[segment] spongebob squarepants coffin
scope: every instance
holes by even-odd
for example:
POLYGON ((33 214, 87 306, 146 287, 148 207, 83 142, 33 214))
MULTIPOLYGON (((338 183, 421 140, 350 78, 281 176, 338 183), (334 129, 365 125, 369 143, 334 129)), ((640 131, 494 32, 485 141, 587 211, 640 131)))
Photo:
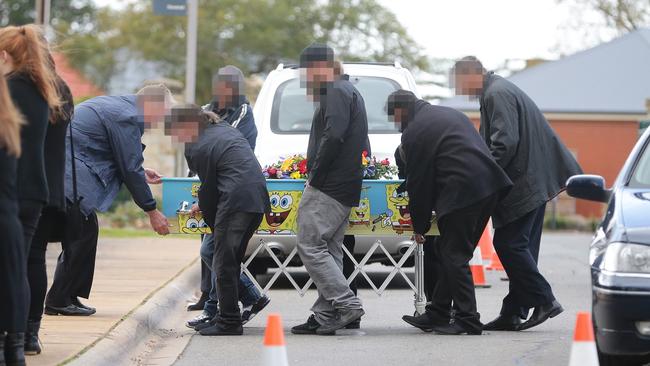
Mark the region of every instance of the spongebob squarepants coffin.
MULTIPOLYGON (((364 180, 362 188, 361 198, 359 206, 352 208, 349 220, 348 234, 361 235, 413 235, 413 229, 408 206, 408 194, 396 192, 402 181, 390 180, 364 180)), ((208 226, 200 215, 190 216, 189 211, 191 206, 197 199, 197 194, 200 183, 196 178, 163 178, 163 212, 172 226, 171 233, 198 234, 211 232, 208 226)), ((275 235, 294 235, 297 230, 297 219, 299 203, 303 192, 305 181, 288 179, 284 180, 267 180, 267 188, 272 212, 266 214, 258 230, 258 234, 275 235)), ((434 224, 431 234, 437 234, 434 224)))

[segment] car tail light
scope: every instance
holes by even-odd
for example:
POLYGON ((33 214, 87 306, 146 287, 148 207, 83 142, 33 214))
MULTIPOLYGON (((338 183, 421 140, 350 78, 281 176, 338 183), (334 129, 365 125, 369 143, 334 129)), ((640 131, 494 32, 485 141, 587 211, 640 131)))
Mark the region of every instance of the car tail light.
POLYGON ((650 321, 638 321, 640 322, 636 322, 636 327, 639 333, 643 335, 650 335, 650 321))

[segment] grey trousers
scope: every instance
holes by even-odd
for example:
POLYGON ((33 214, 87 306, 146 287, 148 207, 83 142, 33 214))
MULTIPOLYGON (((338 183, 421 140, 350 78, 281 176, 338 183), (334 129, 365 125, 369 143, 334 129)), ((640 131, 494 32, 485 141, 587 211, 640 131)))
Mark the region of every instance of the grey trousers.
POLYGON ((320 324, 325 324, 331 319, 335 318, 339 309, 362 309, 362 302, 351 290, 343 273, 343 252, 342 247, 351 207, 347 207, 313 187, 306 187, 301 199, 297 218, 298 228, 297 243, 298 253, 311 278, 317 286, 318 298, 311 309, 320 324))

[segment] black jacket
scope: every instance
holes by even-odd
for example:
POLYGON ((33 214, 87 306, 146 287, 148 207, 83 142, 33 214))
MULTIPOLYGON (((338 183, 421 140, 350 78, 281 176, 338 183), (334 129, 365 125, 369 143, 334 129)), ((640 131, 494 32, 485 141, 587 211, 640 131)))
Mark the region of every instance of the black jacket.
POLYGON ((402 135, 402 146, 406 160, 406 180, 409 197, 409 206, 415 232, 423 234, 429 231, 433 210, 439 219, 454 211, 472 205, 496 193, 505 193, 513 184, 494 160, 471 121, 462 113, 450 108, 432 105, 419 99, 416 104, 411 118, 402 135))
POLYGON ((256 127, 252 108, 248 102, 244 99, 239 107, 220 108, 217 101, 213 101, 208 105, 207 109, 213 112, 226 122, 239 130, 249 143, 252 149, 255 150, 258 132, 256 127))
POLYGON ((59 118, 53 123, 48 124, 45 141, 44 152, 45 168, 49 193, 49 199, 48 206, 60 210, 65 210, 65 195, 64 184, 66 149, 66 132, 74 111, 74 101, 70 89, 63 79, 58 77, 57 82, 58 91, 63 103, 62 108, 65 117, 59 118))
POLYGON ((481 123, 480 132, 496 161, 505 171, 515 184, 509 194, 500 201, 493 216, 494 227, 498 228, 510 223, 537 208, 560 193, 565 187, 565 183, 570 176, 583 172, 573 156, 560 140, 534 102, 520 89, 512 83, 492 73, 488 73, 485 78, 483 91, 480 101, 481 123))
POLYGON ((307 154, 309 178, 310 185, 338 201, 345 206, 354 207, 359 204, 363 175, 362 160, 362 152, 368 148, 368 125, 364 101, 358 90, 350 83, 348 75, 344 75, 328 88, 325 95, 321 96, 320 105, 315 111, 312 123, 307 154))
POLYGON ((33 81, 26 75, 14 73, 8 76, 7 80, 9 89, 14 103, 25 119, 25 125, 22 126, 20 135, 21 139, 22 153, 18 161, 17 181, 18 197, 19 201, 31 200, 39 202, 45 205, 48 201, 48 187, 45 170, 44 155, 44 147, 46 132, 48 127, 49 109, 47 102, 39 92, 33 81))
POLYGON ((203 131, 197 143, 186 146, 185 154, 189 168, 198 174, 201 184, 198 194, 199 205, 208 225, 213 228, 226 220, 232 212, 261 213, 270 212, 269 196, 266 187, 266 180, 262 174, 262 170, 248 142, 239 131, 224 122, 208 125, 203 131))

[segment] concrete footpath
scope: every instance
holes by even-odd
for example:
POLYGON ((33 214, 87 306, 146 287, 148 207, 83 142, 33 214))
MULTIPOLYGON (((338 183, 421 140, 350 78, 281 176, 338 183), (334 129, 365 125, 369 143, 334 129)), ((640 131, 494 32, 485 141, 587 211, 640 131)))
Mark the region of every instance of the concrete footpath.
MULTIPOLYGON (((134 316, 136 310, 151 303, 150 299, 160 298, 162 293, 169 298, 154 303, 160 318, 162 303, 173 301, 185 303, 187 297, 172 299, 169 288, 184 286, 183 292, 193 289, 188 285, 198 277, 198 266, 199 240, 195 238, 184 238, 177 236, 164 237, 145 237, 122 239, 99 239, 97 261, 93 289, 89 300, 81 299, 86 304, 97 308, 97 313, 89 317, 44 316, 42 325, 41 338, 43 345, 43 354, 36 356, 29 356, 27 360, 28 365, 58 365, 72 361, 81 354, 99 347, 103 340, 114 338, 115 329, 124 329, 129 321, 137 323, 146 321, 134 316), (175 280, 181 279, 180 283, 173 286, 175 280)), ((50 244, 47 255, 48 277, 50 284, 60 249, 60 244, 50 244)), ((140 332, 131 332, 130 342, 134 340, 134 335, 146 333, 146 327, 140 332)), ((114 348, 113 352, 129 351, 114 348)), ((139 324, 132 324, 131 328, 135 329, 139 324)))

